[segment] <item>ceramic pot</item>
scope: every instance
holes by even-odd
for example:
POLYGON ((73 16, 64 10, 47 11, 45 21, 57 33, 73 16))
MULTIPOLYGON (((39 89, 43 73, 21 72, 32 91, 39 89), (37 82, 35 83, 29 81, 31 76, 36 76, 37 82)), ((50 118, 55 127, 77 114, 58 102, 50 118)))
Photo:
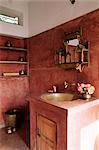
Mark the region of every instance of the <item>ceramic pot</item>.
POLYGON ((90 99, 91 97, 91 95, 86 93, 82 95, 83 97, 83 99, 90 99))

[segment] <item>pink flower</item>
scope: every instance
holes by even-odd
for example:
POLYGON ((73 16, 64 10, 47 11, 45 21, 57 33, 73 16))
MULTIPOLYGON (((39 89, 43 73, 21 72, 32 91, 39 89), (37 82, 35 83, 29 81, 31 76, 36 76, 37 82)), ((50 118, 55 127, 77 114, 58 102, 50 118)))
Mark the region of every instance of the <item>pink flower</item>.
POLYGON ((87 88, 91 87, 91 84, 85 84, 86 89, 87 88))
POLYGON ((80 85, 82 88, 85 87, 85 84, 81 83, 80 85))
POLYGON ((94 86, 93 86, 90 84, 85 84, 83 83, 79 84, 78 82, 78 87, 77 88, 80 93, 84 93, 93 94, 95 90, 94 86))
POLYGON ((94 86, 91 86, 88 91, 89 94, 93 94, 95 90, 94 86))
POLYGON ((81 94, 82 93, 82 89, 79 85, 78 90, 81 94))

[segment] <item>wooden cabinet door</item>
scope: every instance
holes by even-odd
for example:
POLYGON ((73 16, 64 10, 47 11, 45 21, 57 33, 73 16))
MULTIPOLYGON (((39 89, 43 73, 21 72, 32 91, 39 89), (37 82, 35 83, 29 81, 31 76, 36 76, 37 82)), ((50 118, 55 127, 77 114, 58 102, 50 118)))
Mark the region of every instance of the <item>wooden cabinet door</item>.
POLYGON ((57 136, 56 133, 57 129, 56 127, 56 123, 46 118, 41 115, 37 115, 37 150, 56 150, 56 140, 57 136))

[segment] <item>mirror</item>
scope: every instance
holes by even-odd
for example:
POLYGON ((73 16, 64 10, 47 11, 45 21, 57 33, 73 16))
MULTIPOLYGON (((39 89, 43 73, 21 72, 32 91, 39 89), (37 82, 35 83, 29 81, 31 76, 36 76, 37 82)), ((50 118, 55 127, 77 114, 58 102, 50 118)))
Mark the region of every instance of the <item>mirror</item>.
POLYGON ((68 40, 79 39, 80 41, 80 37, 82 36, 82 30, 80 26, 79 28, 75 29, 71 32, 65 32, 65 40, 70 41, 68 40))
POLYGON ((72 39, 74 40, 69 40, 68 45, 72 46, 76 46, 79 45, 79 40, 77 39, 72 39))
POLYGON ((65 31, 65 38, 64 42, 67 42, 69 44, 67 45, 74 46, 78 46, 80 42, 82 34, 82 31, 80 27, 71 32, 66 33, 65 31))

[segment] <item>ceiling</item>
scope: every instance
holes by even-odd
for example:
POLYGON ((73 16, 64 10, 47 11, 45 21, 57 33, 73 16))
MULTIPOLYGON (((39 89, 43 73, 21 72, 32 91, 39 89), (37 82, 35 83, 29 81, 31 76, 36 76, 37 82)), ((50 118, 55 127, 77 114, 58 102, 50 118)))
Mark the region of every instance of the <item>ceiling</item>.
POLYGON ((64 23, 81 16, 94 10, 98 8, 99 8, 99 0, 74 0, 76 1, 75 4, 71 4, 70 0, 27 0, 29 5, 29 17, 30 15, 29 21, 29 25, 30 37, 32 32, 32 35, 35 35, 50 29, 54 27, 64 23))
POLYGON ((71 4, 70 0, 0 0, 0 5, 6 7, 10 8, 17 11, 22 12, 24 17, 24 26, 20 28, 16 27, 16 29, 10 25, 3 24, 2 26, 2 23, 0 27, 0 31, 1 33, 10 34, 14 34, 24 36, 22 35, 29 36, 29 37, 43 32, 50 29, 55 27, 59 25, 67 22, 71 20, 81 16, 94 10, 99 9, 99 0, 75 0, 75 4, 71 4))

